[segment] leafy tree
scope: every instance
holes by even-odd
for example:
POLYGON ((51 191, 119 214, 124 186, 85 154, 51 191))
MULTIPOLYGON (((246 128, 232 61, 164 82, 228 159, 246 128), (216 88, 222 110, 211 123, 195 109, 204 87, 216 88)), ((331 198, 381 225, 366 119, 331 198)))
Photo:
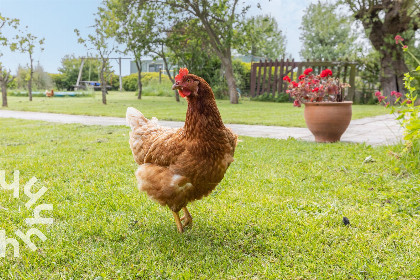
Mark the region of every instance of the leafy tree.
MULTIPOLYGON (((78 75, 80 70, 81 60, 80 58, 76 58, 73 54, 71 55, 65 55, 61 60, 61 67, 57 69, 64 76, 52 76, 53 80, 58 88, 68 90, 72 90, 77 81, 78 75)), ((95 81, 99 80, 101 63, 98 58, 93 57, 88 59, 87 59, 83 66, 81 79, 85 81, 95 81)))
POLYGON ((234 30, 240 26, 247 11, 250 6, 239 7, 239 0, 152 0, 148 1, 142 0, 136 0, 142 2, 153 2, 166 5, 171 8, 171 14, 168 18, 177 20, 181 22, 187 22, 194 19, 198 20, 197 29, 195 34, 206 43, 219 58, 224 69, 229 91, 230 101, 234 104, 238 104, 238 95, 235 77, 234 76, 232 62, 232 54, 231 49, 234 44, 235 36, 234 30))
POLYGON ((73 30, 79 38, 78 42, 83 45, 88 49, 96 51, 100 59, 101 63, 100 72, 100 76, 102 96, 102 102, 105 106, 107 104, 106 100, 107 88, 107 78, 110 74, 109 67, 109 58, 110 54, 114 52, 115 46, 110 42, 110 38, 109 34, 116 32, 114 30, 110 30, 111 28, 115 28, 115 26, 109 26, 105 18, 101 18, 98 12, 96 19, 95 20, 95 31, 93 34, 89 34, 86 39, 82 38, 78 29, 73 30))
POLYGON ((17 50, 23 53, 27 53, 29 56, 29 68, 30 70, 28 82, 28 91, 29 101, 32 101, 32 85, 34 70, 34 59, 33 54, 34 56, 35 47, 39 45, 41 51, 43 51, 44 50, 42 46, 44 43, 44 38, 40 39, 36 36, 30 33, 24 33, 24 35, 16 35, 15 39, 17 40, 17 43, 12 43, 11 45, 11 49, 13 50, 17 50))
MULTIPOLYGON (((32 88, 36 90, 40 90, 51 89, 52 87, 52 80, 49 74, 44 71, 43 67, 38 63, 34 68, 33 71, 33 75, 32 88)), ((27 89, 29 78, 30 80, 30 73, 31 71, 29 67, 23 67, 19 64, 16 77, 17 84, 19 88, 27 89)))
POLYGON ((394 39, 396 35, 400 35, 409 42, 414 40, 415 31, 419 29, 420 23, 420 0, 380 0, 361 0, 357 1, 343 0, 352 11, 355 18, 361 22, 373 47, 380 53, 381 82, 381 86, 385 94, 389 95, 391 91, 395 91, 404 92, 404 80, 403 82, 404 73, 408 72, 407 66, 404 60, 404 55, 400 46, 396 44, 394 39))
POLYGON ((358 74, 356 78, 356 88, 361 89, 360 96, 356 90, 355 102, 364 103, 374 104, 378 101, 375 100, 374 93, 379 85, 380 67, 379 63, 380 59, 379 52, 372 50, 366 53, 363 53, 358 57, 354 60, 358 63, 356 67, 358 74))
POLYGON ((45 72, 43 67, 38 63, 34 68, 33 83, 35 88, 39 90, 44 89, 51 89, 53 84, 51 78, 48 74, 49 73, 45 72))
MULTIPOLYGON (((10 38, 7 38, 2 32, 2 30, 6 27, 10 27, 16 29, 18 28, 19 24, 19 20, 14 18, 10 18, 2 16, 0 12, 0 43, 1 45, 6 47, 10 47, 12 43, 10 42, 10 38)), ((0 58, 3 54, 1 52, 1 48, 0 51, 0 58)))
MULTIPOLYGON (((11 75, 9 70, 4 69, 1 62, 0 60, 0 83, 2 94, 2 104, 3 108, 8 106, 7 101, 7 90, 8 86, 12 83, 14 79, 11 75)), ((2 29, 5 27, 10 27, 16 29, 17 29, 19 24, 19 20, 17 19, 5 17, 0 14, 0 44, 5 47, 11 47, 13 43, 6 37, 2 34, 2 29)), ((1 58, 3 54, 0 48, 0 58, 1 58)), ((10 49, 14 50, 14 48, 10 49)))
MULTIPOLYGON (((215 70, 220 69, 221 66, 219 60, 213 53, 210 47, 202 39, 203 34, 197 36, 197 26, 199 23, 199 19, 191 19, 190 21, 184 22, 175 22, 166 33, 166 37, 164 41, 167 53, 164 52, 165 48, 161 48, 160 58, 164 53, 172 65, 176 65, 188 68, 190 72, 202 77, 211 84, 215 82, 214 78, 216 75, 215 70), (217 60, 216 65, 215 64, 215 60, 217 60)), ((167 66, 166 72, 171 81, 174 82, 174 80, 167 66)), ((176 92, 177 101, 179 99, 178 92, 176 92)), ((219 82, 220 78, 216 80, 219 82)))
POLYGON ((122 0, 105 0, 105 7, 99 8, 99 14, 102 18, 107 20, 108 24, 111 24, 115 27, 111 29, 114 33, 108 34, 116 38, 117 42, 124 44, 126 47, 125 53, 132 53, 135 59, 135 63, 138 71, 137 75, 138 91, 138 99, 141 99, 142 91, 142 85, 141 74, 142 70, 141 65, 142 61, 141 60, 142 56, 148 55, 153 44, 157 37, 155 25, 156 18, 155 14, 155 10, 145 3, 141 3, 139 7, 134 7, 135 4, 130 1, 122 0))
POLYGON ((20 89, 24 89, 27 90, 28 83, 29 77, 29 72, 30 72, 29 68, 19 65, 18 66, 16 76, 17 87, 20 89))
POLYGON ((302 49, 300 53, 303 58, 311 60, 323 60, 334 61, 346 59, 354 59, 359 50, 355 42, 357 37, 352 33, 351 28, 352 19, 339 13, 337 5, 326 2, 319 2, 315 4, 311 4, 305 9, 301 27, 302 33, 300 38, 303 43, 302 49))
POLYGON ((243 25, 238 32, 243 35, 243 39, 238 41, 237 50, 243 54, 248 53, 252 55, 252 56, 263 57, 274 60, 285 56, 285 47, 286 39, 281 30, 279 29, 277 21, 272 17, 268 15, 259 15, 245 20, 243 25))

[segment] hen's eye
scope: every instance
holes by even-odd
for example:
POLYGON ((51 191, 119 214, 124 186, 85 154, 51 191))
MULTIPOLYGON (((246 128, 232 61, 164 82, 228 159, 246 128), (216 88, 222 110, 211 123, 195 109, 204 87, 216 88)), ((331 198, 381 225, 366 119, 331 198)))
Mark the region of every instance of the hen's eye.
POLYGON ((190 79, 187 79, 188 84, 190 81, 190 79))

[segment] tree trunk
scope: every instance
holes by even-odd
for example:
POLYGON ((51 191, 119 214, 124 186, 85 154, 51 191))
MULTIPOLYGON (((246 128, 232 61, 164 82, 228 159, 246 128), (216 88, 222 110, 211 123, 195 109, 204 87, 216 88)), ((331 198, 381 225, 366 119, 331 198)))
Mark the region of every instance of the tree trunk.
MULTIPOLYGON (((163 53, 159 54, 164 62, 164 64, 165 70, 169 78, 172 83, 175 83, 174 79, 170 73, 167 62, 166 57, 163 51, 163 45, 162 47, 162 52, 163 53)), ((175 98, 177 102, 180 102, 179 94, 178 90, 174 90, 175 94, 175 98)))
POLYGON ((221 58, 221 60, 223 67, 225 71, 225 75, 227 82, 228 86, 228 90, 231 104, 238 104, 238 95, 235 78, 234 76, 232 62, 230 55, 225 57, 221 58))
POLYGON ((4 70, 0 67, 0 85, 2 93, 2 107, 8 107, 7 96, 7 88, 10 83, 14 80, 14 77, 10 75, 10 71, 4 70))
MULTIPOLYGON (((385 96, 390 96, 390 91, 398 91, 404 94, 405 90, 403 81, 404 73, 409 71, 404 61, 403 52, 401 45, 395 43, 395 36, 403 33, 408 30, 414 31, 418 29, 417 21, 413 20, 418 16, 418 12, 411 12, 415 7, 414 1, 395 1, 391 0, 375 1, 353 1, 347 0, 347 2, 355 14, 355 17, 362 22, 364 28, 368 33, 369 38, 373 46, 381 55, 381 75, 380 77, 381 87, 385 96)), ((406 33, 408 37, 404 38, 408 41, 414 38, 415 31, 410 35, 406 33)))
POLYGON ((175 98, 177 102, 180 102, 180 99, 178 90, 174 90, 175 98))
POLYGON ((8 107, 7 98, 7 81, 6 83, 3 79, 1 82, 2 99, 2 107, 8 107))
POLYGON ((383 95, 388 97, 389 100, 391 91, 396 91, 400 92, 404 94, 406 92, 403 79, 405 73, 409 71, 406 65, 403 60, 393 60, 392 56, 387 56, 383 55, 381 59, 381 86, 383 91, 383 95))
POLYGON ((33 62, 32 55, 30 52, 30 78, 28 82, 28 91, 29 101, 32 101, 32 87, 33 71, 33 62))
POLYGON ((142 85, 141 76, 142 70, 141 61, 140 61, 136 59, 136 61, 135 61, 138 72, 138 94, 137 98, 140 99, 141 99, 142 91, 142 85))
POLYGON ((28 82, 28 91, 29 101, 32 101, 32 75, 30 75, 30 78, 28 82))
POLYGON ((106 62, 107 61, 103 59, 102 61, 102 65, 100 74, 101 84, 102 98, 102 102, 105 106, 107 104, 106 97, 107 91, 107 87, 105 76, 106 62))

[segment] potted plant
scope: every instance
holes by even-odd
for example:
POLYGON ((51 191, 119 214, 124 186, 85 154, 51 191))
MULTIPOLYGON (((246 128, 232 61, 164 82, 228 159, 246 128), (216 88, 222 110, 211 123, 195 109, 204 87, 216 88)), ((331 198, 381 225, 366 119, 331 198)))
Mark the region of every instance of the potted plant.
POLYGON ((305 105, 304 115, 307 126, 314 136, 316 142, 338 142, 347 128, 351 120, 352 112, 352 101, 344 101, 343 89, 351 86, 346 83, 341 83, 338 78, 334 78, 331 69, 324 69, 320 74, 315 75, 312 68, 307 68, 302 75, 298 77, 298 82, 291 80, 289 76, 282 78, 289 83, 287 93, 294 98, 294 106, 300 107, 302 103, 305 105))

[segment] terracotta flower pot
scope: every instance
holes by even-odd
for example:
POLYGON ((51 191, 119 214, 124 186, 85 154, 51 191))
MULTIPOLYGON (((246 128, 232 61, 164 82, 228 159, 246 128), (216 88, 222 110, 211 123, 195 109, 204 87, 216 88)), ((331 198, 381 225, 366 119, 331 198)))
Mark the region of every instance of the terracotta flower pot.
POLYGON ((352 115, 352 101, 345 101, 343 102, 311 102, 305 103, 304 115, 307 126, 314 136, 316 142, 335 142, 340 141, 341 136, 346 130, 350 123, 352 115))

